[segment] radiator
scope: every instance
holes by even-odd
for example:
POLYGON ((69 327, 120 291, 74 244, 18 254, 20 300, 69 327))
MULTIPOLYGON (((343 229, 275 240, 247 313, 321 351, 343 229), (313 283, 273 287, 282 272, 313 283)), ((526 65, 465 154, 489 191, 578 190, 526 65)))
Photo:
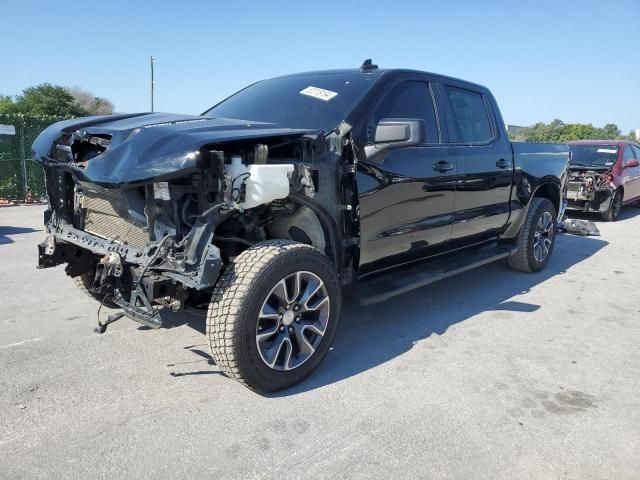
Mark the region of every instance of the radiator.
POLYGON ((140 221, 143 216, 141 211, 138 220, 129 212, 131 208, 127 200, 127 196, 119 189, 112 189, 96 191, 85 189, 82 204, 86 211, 84 229, 85 231, 107 239, 114 239, 120 243, 124 243, 139 247, 146 245, 150 240, 145 221, 140 221))

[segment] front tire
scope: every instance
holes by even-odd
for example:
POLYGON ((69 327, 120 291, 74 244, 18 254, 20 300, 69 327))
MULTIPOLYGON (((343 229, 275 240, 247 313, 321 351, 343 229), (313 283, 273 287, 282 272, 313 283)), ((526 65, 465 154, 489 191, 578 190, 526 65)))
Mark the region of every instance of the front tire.
POLYGON ((313 372, 325 357, 335 337, 341 308, 341 288, 335 267, 323 253, 311 246, 291 241, 271 240, 254 245, 243 252, 226 267, 214 290, 207 317, 207 335, 213 358, 226 375, 259 392, 277 391, 299 383, 313 372))
POLYGON ((120 308, 112 299, 110 295, 98 294, 91 291, 94 275, 91 273, 85 273, 80 275, 73 278, 73 280, 77 288, 85 295, 91 298, 105 306, 111 308, 120 308))
POLYGON ((614 194, 614 195, 609 208, 607 211, 602 213, 602 217, 604 221, 612 222, 616 221, 618 217, 622 207, 623 197, 623 192, 618 188, 614 194))
POLYGON ((517 252, 509 257, 509 265, 515 270, 532 273, 542 270, 548 262, 555 246, 557 214, 554 206, 547 198, 533 197, 526 219, 517 238, 517 252))

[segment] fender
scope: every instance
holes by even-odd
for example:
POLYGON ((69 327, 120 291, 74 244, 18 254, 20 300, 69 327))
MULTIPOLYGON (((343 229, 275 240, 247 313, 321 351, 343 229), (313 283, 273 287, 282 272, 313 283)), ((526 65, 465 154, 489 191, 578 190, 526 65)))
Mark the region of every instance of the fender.
POLYGON ((515 167, 511 195, 511 216, 502 236, 503 239, 513 239, 518 235, 527 215, 533 197, 542 197, 550 199, 559 214, 563 209, 563 203, 568 177, 568 168, 570 153, 567 144, 556 144, 522 143, 511 143, 513 151, 515 167))
POLYGON ((327 235, 330 247, 330 257, 334 262, 340 276, 342 274, 343 250, 341 243, 341 238, 338 227, 332 217, 319 205, 310 199, 304 196, 295 194, 290 194, 288 199, 294 202, 307 207, 313 211, 317 216, 327 235))
POLYGON ((548 198, 554 205, 558 214, 558 221, 565 209, 564 188, 562 182, 556 177, 549 176, 544 178, 532 189, 531 185, 526 178, 522 178, 518 184, 514 186, 515 193, 517 198, 511 201, 512 213, 507 227, 501 238, 504 239, 511 239, 516 237, 520 231, 528 214, 533 198, 538 197, 548 198))

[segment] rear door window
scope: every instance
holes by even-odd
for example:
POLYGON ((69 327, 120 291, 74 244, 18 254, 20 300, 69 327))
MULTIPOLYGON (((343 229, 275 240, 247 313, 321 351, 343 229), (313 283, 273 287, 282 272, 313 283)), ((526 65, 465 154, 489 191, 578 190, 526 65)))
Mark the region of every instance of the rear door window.
POLYGON ((375 109, 373 115, 367 125, 367 140, 372 143, 374 138, 376 125, 383 119, 390 118, 423 119, 424 125, 423 138, 427 138, 425 143, 439 143, 439 138, 435 110, 429 82, 415 81, 402 81, 396 85, 385 95, 380 103, 375 109))
POLYGON ((481 93, 456 87, 444 85, 446 100, 449 104, 450 118, 448 118, 449 142, 454 143, 484 143, 490 141, 494 136, 491 123, 490 116, 484 97, 481 93))

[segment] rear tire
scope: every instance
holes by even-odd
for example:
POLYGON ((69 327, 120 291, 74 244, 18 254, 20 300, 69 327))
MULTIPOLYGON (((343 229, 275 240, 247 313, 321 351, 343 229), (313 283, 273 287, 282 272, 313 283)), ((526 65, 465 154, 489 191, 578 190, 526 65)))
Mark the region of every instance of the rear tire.
POLYGON ((325 357, 335 337, 341 308, 341 290, 337 272, 333 264, 323 253, 311 246, 287 240, 271 240, 254 245, 243 252, 226 267, 215 287, 207 315, 207 335, 213 358, 225 374, 255 391, 268 392, 284 389, 300 382, 312 373, 325 357))
POLYGON ((113 302, 110 296, 102 294, 98 294, 91 291, 91 287, 93 283, 93 275, 90 273, 84 273, 84 274, 74 277, 73 280, 79 290, 85 295, 91 298, 105 306, 111 308, 119 308, 119 306, 113 302))
POLYGON ((517 252, 510 256, 508 260, 511 267, 516 270, 529 273, 541 271, 548 262, 555 246, 557 214, 554 206, 547 198, 533 197, 528 213, 517 239, 517 252))
POLYGON ((618 217, 622 207, 623 197, 623 192, 619 189, 617 189, 611 202, 609 209, 601 214, 604 221, 612 222, 616 221, 618 217))

